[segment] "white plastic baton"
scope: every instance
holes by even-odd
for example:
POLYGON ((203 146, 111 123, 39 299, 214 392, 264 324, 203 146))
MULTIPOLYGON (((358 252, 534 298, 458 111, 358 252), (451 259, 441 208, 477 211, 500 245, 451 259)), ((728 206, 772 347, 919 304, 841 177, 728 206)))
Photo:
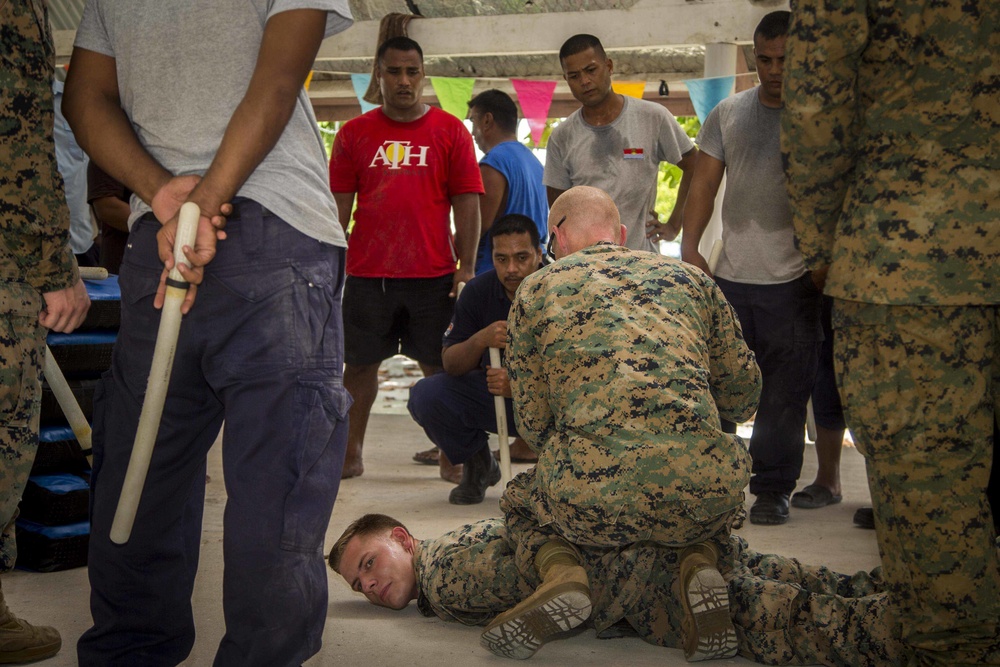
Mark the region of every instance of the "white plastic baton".
MULTIPOLYGON (((508 434, 508 427, 506 417, 505 398, 495 394, 494 399, 498 434, 500 458, 501 478, 501 484, 504 489, 512 478, 508 434)), ((493 368, 501 368, 500 349, 495 347, 489 347, 490 363, 493 368)))
MULTIPOLYGON (((56 361, 50 348, 47 344, 45 348, 44 375, 46 380, 76 437, 77 441, 85 452, 90 452, 92 448, 92 429, 56 361)), ((87 460, 91 462, 91 454, 87 453, 87 460)))
POLYGON ((177 267, 179 263, 188 261, 181 250, 185 246, 194 246, 200 213, 199 207, 191 201, 181 207, 178 226, 174 244, 174 267, 168 275, 164 302, 144 401, 129 463, 110 534, 111 540, 117 544, 125 544, 130 536, 158 432, 170 378, 182 318, 181 306, 187 294, 189 285, 185 280, 177 267))

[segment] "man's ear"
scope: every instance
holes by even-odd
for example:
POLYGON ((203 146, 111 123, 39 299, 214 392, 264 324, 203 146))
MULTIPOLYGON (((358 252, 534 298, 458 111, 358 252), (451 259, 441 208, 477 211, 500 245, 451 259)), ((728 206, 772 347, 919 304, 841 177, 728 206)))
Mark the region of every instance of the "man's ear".
POLYGON ((562 230, 562 228, 555 228, 549 232, 555 235, 555 244, 559 251, 560 259, 569 255, 566 235, 562 230))
POLYGON ((624 225, 620 225, 620 236, 619 245, 624 246, 626 243, 627 233, 627 229, 624 225))
POLYGON ((609 58, 607 58, 606 63, 609 73, 613 74, 614 70, 613 60, 609 58))
POLYGON ((408 552, 412 553, 413 547, 413 538, 403 526, 397 526, 392 529, 390 536, 392 540, 398 543, 408 552))

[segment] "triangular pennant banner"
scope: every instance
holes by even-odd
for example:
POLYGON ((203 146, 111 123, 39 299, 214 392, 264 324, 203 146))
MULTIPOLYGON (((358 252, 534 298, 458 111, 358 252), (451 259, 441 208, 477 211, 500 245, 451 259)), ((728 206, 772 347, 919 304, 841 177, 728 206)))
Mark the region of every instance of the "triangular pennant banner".
POLYGON ((735 80, 735 75, 683 81, 688 89, 690 97, 699 121, 703 123, 709 114, 720 102, 731 94, 735 80))
POLYGON ((620 82, 613 82, 612 85, 613 91, 617 93, 635 98, 642 99, 645 88, 645 82, 633 82, 624 81, 620 82))
POLYGON ((529 125, 533 142, 538 145, 542 138, 557 81, 543 81, 510 79, 517 96, 522 111, 529 125))
POLYGON ((463 120, 468 116, 468 103, 471 99, 475 78, 451 78, 431 77, 431 82, 441 108, 451 114, 463 120))
POLYGON ((364 96, 370 84, 371 78, 371 74, 359 74, 351 73, 351 79, 353 88, 363 113, 371 111, 379 106, 364 100, 364 96))

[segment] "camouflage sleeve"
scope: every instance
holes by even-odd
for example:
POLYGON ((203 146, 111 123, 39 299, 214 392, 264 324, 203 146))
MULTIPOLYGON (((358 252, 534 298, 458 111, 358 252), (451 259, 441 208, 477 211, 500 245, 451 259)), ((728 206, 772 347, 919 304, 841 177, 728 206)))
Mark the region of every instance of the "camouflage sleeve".
POLYGON ((713 335, 709 338, 711 386, 711 391, 721 418, 738 423, 748 420, 757 409, 762 383, 761 374, 754 355, 745 342, 737 315, 717 285, 712 281, 705 280, 708 290, 706 302, 710 312, 713 335))
POLYGON ((549 391, 545 373, 540 372, 544 361, 543 340, 544 332, 539 321, 541 314, 540 300, 544 299, 543 283, 537 279, 539 271, 523 282, 517 293, 508 318, 508 334, 507 363, 511 386, 517 432, 534 451, 539 451, 548 440, 555 424, 549 400, 549 391))
POLYGON ((832 3, 821 0, 791 0, 792 17, 786 46, 781 143, 797 243, 807 266, 814 269, 830 264, 835 230, 844 202, 860 129, 858 105, 857 68, 861 53, 869 37, 866 15, 867 0, 832 3))
POLYGON ((26 282, 42 293, 63 289, 74 284, 79 276, 69 244, 69 213, 63 192, 62 180, 57 170, 53 139, 54 112, 51 85, 53 74, 53 50, 47 20, 36 4, 17 1, 1 4, 0 39, 7 53, 0 59, 0 203, 0 241, 4 250, 0 262, 0 278, 26 282))
POLYGON ((500 613, 514 606, 533 592, 535 582, 526 581, 519 572, 514 559, 514 548, 509 539, 503 520, 494 518, 481 520, 420 544, 415 564, 419 589, 418 606, 423 615, 435 615, 444 620, 455 621, 468 625, 484 625, 500 613))

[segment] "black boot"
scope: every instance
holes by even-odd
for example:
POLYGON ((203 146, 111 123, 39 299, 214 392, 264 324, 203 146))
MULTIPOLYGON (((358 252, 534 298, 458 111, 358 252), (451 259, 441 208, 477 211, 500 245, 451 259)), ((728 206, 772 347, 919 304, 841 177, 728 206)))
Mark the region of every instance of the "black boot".
POLYGON ((487 488, 498 483, 501 478, 501 472, 498 464, 494 459, 488 447, 483 447, 464 463, 462 479, 458 486, 453 489, 449 496, 449 503, 459 505, 469 505, 483 502, 487 488))

